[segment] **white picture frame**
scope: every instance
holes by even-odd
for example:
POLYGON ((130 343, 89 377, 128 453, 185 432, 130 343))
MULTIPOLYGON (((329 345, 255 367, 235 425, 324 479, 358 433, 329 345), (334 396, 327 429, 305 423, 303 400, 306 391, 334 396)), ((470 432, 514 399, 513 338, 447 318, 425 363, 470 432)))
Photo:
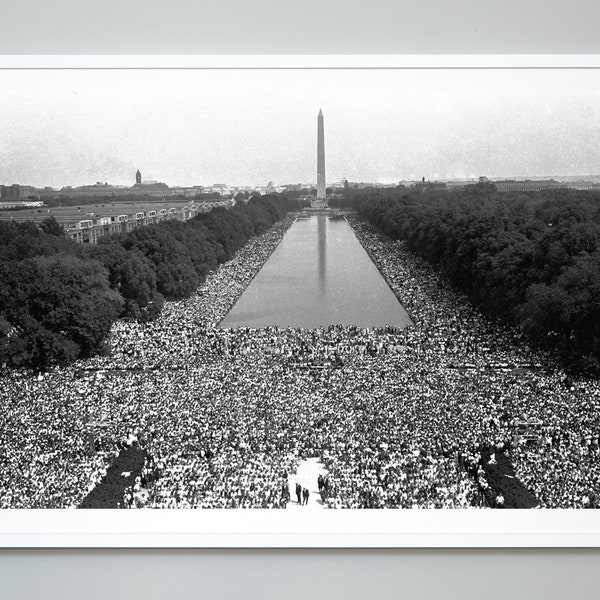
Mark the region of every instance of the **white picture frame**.
MULTIPOLYGON (((413 510, 329 511, 291 516, 284 511, 238 510, 149 510, 129 511, 107 510, 80 511, 66 510, 24 510, 9 509, 0 511, 0 547, 201 547, 208 548, 297 547, 380 548, 403 547, 594 547, 600 545, 600 512, 583 510, 413 510)), ((600 55, 516 55, 394 56, 45 56, 0 56, 0 71, 24 69, 377 69, 600 69, 600 55)))

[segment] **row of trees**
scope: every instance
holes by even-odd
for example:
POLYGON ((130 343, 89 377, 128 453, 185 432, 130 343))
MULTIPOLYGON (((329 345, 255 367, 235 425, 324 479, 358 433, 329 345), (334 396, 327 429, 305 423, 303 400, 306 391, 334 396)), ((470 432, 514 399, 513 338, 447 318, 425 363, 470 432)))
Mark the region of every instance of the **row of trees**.
POLYGON ((559 348, 570 365, 586 370, 600 372, 600 196, 594 193, 574 190, 554 190, 525 194, 499 194, 491 184, 477 184, 452 193, 430 197, 402 195, 390 197, 373 193, 352 198, 350 202, 366 218, 391 237, 404 240, 409 248, 438 267, 444 277, 469 295, 475 304, 486 313, 521 327, 536 344, 559 348))
POLYGON ((54 219, 48 219, 38 228, 32 223, 0 222, 0 363, 15 367, 46 368, 55 364, 62 364, 103 351, 105 340, 115 319, 124 317, 148 321, 159 314, 165 301, 188 297, 214 268, 230 258, 252 237, 263 233, 297 206, 296 202, 279 196, 262 196, 236 205, 231 209, 218 208, 185 222, 171 221, 136 229, 126 234, 105 237, 95 246, 77 244, 66 238, 54 219))

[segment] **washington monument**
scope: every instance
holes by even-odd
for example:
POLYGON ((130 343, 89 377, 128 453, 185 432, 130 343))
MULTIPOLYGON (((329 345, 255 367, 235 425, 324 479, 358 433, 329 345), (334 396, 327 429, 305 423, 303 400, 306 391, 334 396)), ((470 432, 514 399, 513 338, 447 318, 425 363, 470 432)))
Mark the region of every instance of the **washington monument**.
POLYGON ((321 110, 319 110, 318 118, 317 145, 317 199, 321 200, 326 200, 326 187, 325 164, 324 137, 324 129, 323 114, 321 110))

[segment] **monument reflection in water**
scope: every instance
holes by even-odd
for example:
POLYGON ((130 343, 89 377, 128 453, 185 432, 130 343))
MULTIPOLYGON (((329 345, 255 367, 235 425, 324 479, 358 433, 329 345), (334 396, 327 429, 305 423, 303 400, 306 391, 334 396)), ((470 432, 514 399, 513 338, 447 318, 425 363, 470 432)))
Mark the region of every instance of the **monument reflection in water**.
POLYGON ((221 323, 221 327, 244 327, 259 328, 268 326, 314 328, 334 324, 356 325, 360 327, 378 327, 389 325, 404 327, 410 323, 409 317, 365 251, 344 219, 331 219, 322 214, 297 219, 269 259, 221 323))

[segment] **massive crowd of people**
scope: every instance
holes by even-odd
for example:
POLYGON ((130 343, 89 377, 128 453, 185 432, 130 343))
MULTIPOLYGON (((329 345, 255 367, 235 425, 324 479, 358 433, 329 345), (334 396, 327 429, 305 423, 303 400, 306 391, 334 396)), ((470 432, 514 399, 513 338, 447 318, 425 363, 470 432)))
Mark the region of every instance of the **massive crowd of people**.
POLYGON ((316 329, 268 328, 220 328, 220 322, 277 245, 292 221, 291 217, 256 239, 210 276, 191 299, 167 303, 158 320, 144 324, 121 320, 112 327, 110 356, 98 357, 41 375, 6 371, 0 378, 0 505, 4 507, 77 507, 125 444, 141 444, 149 456, 134 488, 127 491, 124 507, 284 508, 291 497, 287 482, 304 458, 319 457, 329 473, 325 505, 334 508, 427 507, 466 508, 481 504, 503 506, 502 490, 490 490, 482 464, 490 450, 508 455, 518 477, 536 497, 540 507, 574 508, 596 506, 600 493, 600 386, 597 381, 569 380, 550 358, 528 348, 520 334, 483 318, 464 298, 446 286, 433 269, 407 251, 401 242, 384 238, 359 219, 347 217, 355 233, 414 322, 406 328, 363 329, 343 324, 316 329))

